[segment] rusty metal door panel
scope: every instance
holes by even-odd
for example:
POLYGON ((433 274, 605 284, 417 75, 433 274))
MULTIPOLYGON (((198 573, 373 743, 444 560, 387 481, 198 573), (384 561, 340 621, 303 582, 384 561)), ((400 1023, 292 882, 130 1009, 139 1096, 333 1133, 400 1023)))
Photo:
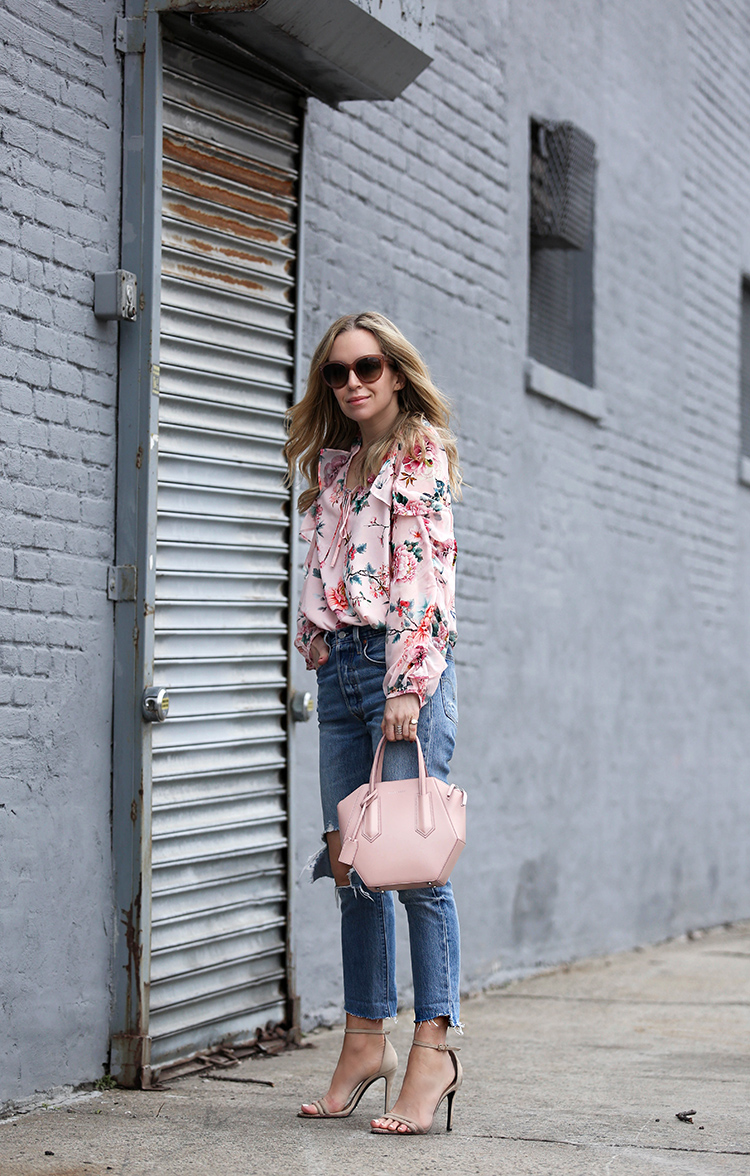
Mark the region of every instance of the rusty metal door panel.
POLYGON ((273 177, 271 186, 279 195, 294 199, 294 161, 296 150, 296 111, 292 110, 286 115, 275 111, 269 101, 272 91, 267 87, 265 99, 262 88, 255 86, 252 102, 245 97, 236 99, 233 112, 231 97, 226 106, 226 116, 212 114, 209 110, 199 108, 207 93, 214 95, 217 103, 227 99, 220 91, 221 79, 217 74, 206 86, 195 83, 193 95, 196 104, 193 108, 179 100, 180 89, 185 87, 185 78, 178 71, 184 68, 184 59, 173 56, 174 69, 169 91, 165 91, 164 110, 165 139, 173 146, 171 156, 207 175, 229 173, 250 178, 239 180, 244 188, 264 190, 264 186, 253 178, 268 171, 273 177), (241 113, 247 117, 230 117, 241 113))
POLYGON ((223 319, 232 322, 245 322, 252 330, 279 332, 288 339, 292 332, 292 308, 288 306, 286 315, 281 313, 281 307, 276 304, 268 305, 261 299, 219 288, 215 288, 179 278, 162 275, 162 296, 165 306, 212 315, 216 320, 223 319))
MULTIPOLYGON (((174 576, 181 571, 194 577, 196 569, 205 570, 208 574, 231 575, 235 573, 256 577, 260 575, 273 577, 276 572, 283 578, 286 574, 286 546, 253 545, 238 543, 231 544, 220 542, 199 542, 197 536, 195 541, 184 539, 169 542, 161 541, 158 546, 157 567, 168 566, 174 576)), ((222 528, 217 526, 220 538, 222 528)))
POLYGON ((154 682, 170 687, 170 718, 153 730, 152 899, 150 1030, 155 1068, 228 1039, 250 1038, 257 1026, 286 1015, 286 721, 289 549, 289 494, 283 486, 283 416, 292 396, 296 201, 300 122, 297 98, 180 45, 164 42, 162 286, 159 399, 159 455, 154 682))
MULTIPOLYGON (((202 397, 176 396, 168 393, 160 396, 160 439, 163 435, 166 443, 165 458, 171 452, 186 455, 185 445, 190 446, 188 456, 196 456, 195 450, 189 441, 178 444, 173 440, 173 433, 198 428, 202 434, 212 435, 230 433, 242 439, 245 446, 241 458, 246 461, 257 461, 272 466, 283 475, 283 464, 280 460, 279 443, 284 444, 283 418, 266 410, 231 403, 211 402, 202 397), (257 452, 253 452, 253 446, 257 446, 257 452), (271 448, 266 447, 270 440, 271 448)), ((224 445, 220 438, 213 455, 221 459, 224 445)), ((281 392, 287 391, 285 381, 281 392)))
MULTIPOLYGON (((235 797, 244 797, 248 791, 248 782, 245 773, 249 765, 253 775, 253 795, 262 796, 279 793, 279 772, 284 766, 283 758, 274 756, 265 745, 259 744, 248 749, 245 767, 235 772, 221 770, 222 803, 228 803, 235 797)), ((211 782, 220 772, 214 768, 206 772, 188 776, 164 777, 156 810, 163 814, 163 825, 164 829, 176 827, 172 815, 176 813, 176 819, 185 819, 185 828, 189 827, 192 819, 185 806, 185 812, 179 813, 183 806, 207 804, 206 793, 211 791, 211 782)))
POLYGON ((160 385, 163 394, 189 396, 268 409, 273 412, 278 404, 278 384, 248 384, 244 371, 242 376, 236 379, 224 372, 215 374, 209 371, 202 371, 200 384, 197 388, 194 373, 191 369, 174 366, 163 372, 160 385))
POLYGON ((191 477, 198 468, 205 479, 204 484, 208 490, 229 487, 254 491, 279 492, 279 468, 272 465, 259 464, 254 467, 249 463, 235 463, 222 458, 212 461, 208 458, 198 458, 175 452, 170 462, 170 476, 165 482, 187 485, 179 480, 191 477))
POLYGON ((263 385, 285 386, 285 373, 289 370, 289 363, 272 355, 225 347, 219 343, 199 338, 187 339, 183 337, 170 335, 163 332, 161 336, 161 366, 169 371, 170 367, 208 372, 263 385))
POLYGON ((210 259, 222 267, 228 263, 232 271, 244 270, 275 278, 275 297, 283 299, 286 279, 293 262, 293 251, 266 247, 253 238, 249 228, 243 232, 244 227, 237 219, 231 220, 225 216, 213 218, 212 227, 204 227, 196 213, 184 204, 180 208, 182 219, 178 222, 170 216, 171 206, 167 203, 163 220, 163 246, 167 257, 194 254, 203 259, 210 259))
MULTIPOLYGON (((161 328, 175 339, 183 339, 228 348, 248 354, 257 354, 280 361, 279 368, 283 374, 293 360, 290 354, 290 340, 287 333, 258 329, 249 314, 240 318, 241 307, 237 308, 232 318, 220 316, 216 313, 198 312, 188 309, 171 307, 165 314, 161 328)), ((278 371, 271 370, 278 382, 278 371)), ((235 305, 240 301, 233 299, 235 305)))

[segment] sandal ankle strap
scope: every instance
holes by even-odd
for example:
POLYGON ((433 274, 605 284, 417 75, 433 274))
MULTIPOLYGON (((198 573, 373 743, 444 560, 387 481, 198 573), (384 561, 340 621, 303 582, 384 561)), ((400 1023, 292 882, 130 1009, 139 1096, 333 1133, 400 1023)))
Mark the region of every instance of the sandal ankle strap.
POLYGON ((445 1044, 438 1044, 436 1045, 429 1043, 413 1040, 412 1045, 424 1048, 430 1048, 442 1052, 460 1052, 461 1047, 450 1047, 445 1044))

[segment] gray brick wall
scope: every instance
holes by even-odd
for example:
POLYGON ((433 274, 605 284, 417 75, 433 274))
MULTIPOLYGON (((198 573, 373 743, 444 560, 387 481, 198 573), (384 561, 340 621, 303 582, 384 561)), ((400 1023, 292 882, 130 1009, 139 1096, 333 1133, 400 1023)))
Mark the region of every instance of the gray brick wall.
MULTIPOLYGON (((460 553, 458 665, 462 712, 454 776, 470 789, 470 844, 455 874, 464 931, 464 981, 469 988, 542 964, 621 947, 748 914, 746 764, 750 756, 748 578, 750 571, 750 492, 737 484, 739 275, 748 265, 748 16, 744 4, 700 2, 607 6, 485 1, 460 12, 447 1, 438 5, 436 61, 394 104, 352 104, 339 113, 312 104, 309 122, 306 294, 308 347, 334 315, 368 305, 384 310, 418 343, 455 405, 468 488, 457 514, 460 553), (595 274, 595 381, 607 404, 601 424, 524 392, 526 342, 528 121, 531 115, 573 120, 596 139, 598 157, 595 274)), ((295 896, 298 975, 306 1015, 326 1018, 341 1009, 333 899, 300 883, 295 896)), ((302 865, 318 834, 314 730, 306 729, 296 739, 298 858, 302 865)))
POLYGON ((120 71, 113 44, 115 4, 98 0, 37 0, 33 5, 7 0, 0 9, 0 413, 0 829, 3 903, 0 996, 2 1004, 0 1101, 55 1084, 99 1077, 107 1052, 112 917, 110 843, 112 608, 106 597, 106 568, 113 550, 116 376, 116 327, 93 319, 93 271, 116 267, 119 250, 120 71))
MULTIPOLYGON (((471 988, 544 964, 657 938, 748 913, 746 765, 750 756, 750 490, 737 484, 739 283, 750 264, 748 157, 750 29, 742 0, 634 1, 626 6, 485 0, 465 7, 440 0, 434 65, 395 103, 354 103, 337 112, 311 101, 308 127, 304 326, 308 351, 332 316, 371 305, 391 315, 418 344, 455 403, 467 489, 458 512, 461 732, 454 777, 470 790, 470 845, 455 876, 464 925, 464 981, 471 988), (607 405, 601 424, 525 392, 528 120, 531 115, 571 119, 596 138, 597 156, 595 379, 607 405)), ((94 320, 92 272, 118 263, 121 89, 112 0, 5 2, 0 11, 0 683, 0 823, 4 952, 0 954, 1 1100, 97 1076, 107 1052, 112 911, 110 843, 112 607, 106 600, 105 569, 113 554, 117 328, 94 320)), ((305 1019, 339 1016, 338 927, 331 891, 299 884, 294 895, 294 954, 305 1019)), ((319 839, 313 723, 294 734, 294 852, 300 867, 319 839)), ((295 664, 294 684, 309 689, 311 679, 295 664)))

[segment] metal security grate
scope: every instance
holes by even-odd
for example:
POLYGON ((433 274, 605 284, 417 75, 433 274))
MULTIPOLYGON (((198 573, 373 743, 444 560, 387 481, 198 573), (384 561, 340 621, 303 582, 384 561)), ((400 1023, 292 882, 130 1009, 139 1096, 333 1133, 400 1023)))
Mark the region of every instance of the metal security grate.
POLYGON ((536 247, 584 249, 590 236, 592 221, 595 166, 595 143, 589 136, 569 122, 541 122, 533 120, 531 127, 530 194, 530 231, 533 243, 536 247))
POLYGON ((583 251, 540 249, 531 251, 529 262, 529 299, 528 354, 539 362, 588 386, 594 385, 593 344, 593 242, 591 238, 583 251))
POLYGON ((292 394, 293 319, 300 112, 296 96, 180 45, 164 43, 163 212, 155 681, 170 688, 170 718, 153 732, 153 823, 150 1027, 154 1067, 229 1039, 250 1038, 259 1024, 284 1018, 286 994, 286 727, 288 552, 288 493, 282 485, 283 416, 292 394))
POLYGON ((570 123, 543 123, 532 120, 531 129, 528 353, 533 359, 588 386, 594 384, 593 340, 594 142, 570 123))

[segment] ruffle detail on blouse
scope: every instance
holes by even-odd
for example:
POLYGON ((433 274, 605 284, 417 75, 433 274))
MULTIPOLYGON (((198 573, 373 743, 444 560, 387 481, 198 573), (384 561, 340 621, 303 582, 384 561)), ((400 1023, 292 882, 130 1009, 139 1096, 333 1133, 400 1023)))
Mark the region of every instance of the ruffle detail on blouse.
POLYGON ((428 441, 424 460, 407 455, 398 464, 397 474, 390 499, 392 515, 399 517, 440 515, 442 511, 450 508, 451 500, 448 465, 445 451, 432 442, 428 441))
POLYGON ((396 455, 391 454, 384 462, 378 474, 370 486, 370 497, 377 499, 385 505, 390 512, 392 496, 392 490, 396 465, 396 455))
POLYGON ((341 470, 361 447, 361 442, 356 442, 350 450, 321 449, 318 467, 318 484, 321 491, 327 489, 333 482, 339 474, 341 470))
POLYGON ((317 525, 314 510, 315 505, 314 503, 302 517, 299 530, 299 537, 307 543, 311 543, 315 533, 317 525))
MULTIPOLYGON (((319 493, 328 488, 359 447, 358 442, 351 450, 321 449, 318 464, 318 477, 319 493)), ((307 543, 311 543, 318 524, 317 499, 302 517, 298 536, 307 543)))

